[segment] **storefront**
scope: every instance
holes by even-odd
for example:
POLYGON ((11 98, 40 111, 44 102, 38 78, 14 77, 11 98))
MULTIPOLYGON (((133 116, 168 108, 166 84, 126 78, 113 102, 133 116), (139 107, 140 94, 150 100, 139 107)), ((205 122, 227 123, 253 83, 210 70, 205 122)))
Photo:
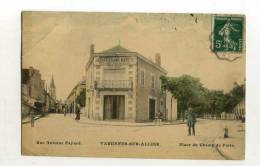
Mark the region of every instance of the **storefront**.
POLYGON ((109 119, 113 119, 124 120, 125 116, 125 96, 121 95, 105 95, 104 98, 104 106, 103 110, 104 120, 109 119))
POLYGON ((148 59, 136 52, 130 51, 124 48, 119 45, 105 51, 97 53, 94 52, 94 47, 91 45, 90 58, 86 66, 86 110, 85 114, 87 118, 98 120, 115 120, 136 122, 149 121, 154 120, 156 112, 160 110, 160 111, 165 113, 166 108, 165 104, 166 96, 161 89, 160 76, 165 75, 166 71, 160 66, 160 62, 156 63, 148 59), (163 105, 160 104, 162 100, 163 105))

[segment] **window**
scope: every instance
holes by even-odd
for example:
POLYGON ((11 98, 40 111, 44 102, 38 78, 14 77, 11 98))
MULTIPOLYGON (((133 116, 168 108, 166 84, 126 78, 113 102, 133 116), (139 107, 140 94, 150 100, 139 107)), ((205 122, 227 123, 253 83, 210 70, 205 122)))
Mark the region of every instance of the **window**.
POLYGON ((104 73, 103 78, 105 80, 126 80, 126 72, 125 68, 117 68, 113 69, 104 69, 104 73))
POLYGON ((151 79, 151 86, 154 90, 155 86, 155 76, 153 74, 151 77, 152 81, 151 79))
POLYGON ((145 83, 145 74, 143 69, 141 72, 141 75, 140 82, 143 87, 145 83))

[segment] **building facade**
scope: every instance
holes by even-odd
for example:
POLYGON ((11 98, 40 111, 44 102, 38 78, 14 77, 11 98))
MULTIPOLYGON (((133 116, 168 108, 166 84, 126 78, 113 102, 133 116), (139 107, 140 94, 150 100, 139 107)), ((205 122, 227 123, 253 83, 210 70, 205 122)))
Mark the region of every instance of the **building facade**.
POLYGON ((21 85, 22 91, 22 118, 28 116, 31 111, 33 111, 39 114, 50 112, 55 112, 56 108, 56 101, 54 97, 56 97, 54 81, 52 77, 52 82, 50 85, 49 90, 52 90, 52 94, 48 93, 45 80, 42 80, 40 71, 39 70, 32 67, 28 68, 26 68, 22 69, 21 77, 22 87, 21 85))
POLYGON ((57 106, 56 108, 57 102, 46 90, 45 92, 45 112, 52 113, 56 113, 57 111, 57 106))
POLYGON ((104 51, 96 53, 94 49, 94 45, 91 45, 90 50, 90 57, 86 67, 86 109, 85 116, 91 119, 100 120, 118 120, 136 122, 149 121, 154 120, 156 112, 161 111, 165 119, 166 115, 166 93, 162 91, 160 77, 167 74, 166 70, 161 67, 161 59, 159 54, 155 54, 155 62, 148 59, 137 52, 131 51, 119 45, 104 51))
POLYGON ((29 67, 31 68, 22 69, 22 75, 21 73, 22 79, 22 117, 25 117, 29 115, 29 114, 33 109, 38 112, 44 112, 44 107, 45 97, 44 92, 45 94, 45 81, 41 79, 41 74, 39 70, 33 68, 33 67, 29 67))
POLYGON ((29 96, 34 99, 43 101, 44 99, 44 93, 45 81, 41 79, 41 74, 38 70, 31 67, 27 69, 22 69, 22 93, 25 95, 29 96))

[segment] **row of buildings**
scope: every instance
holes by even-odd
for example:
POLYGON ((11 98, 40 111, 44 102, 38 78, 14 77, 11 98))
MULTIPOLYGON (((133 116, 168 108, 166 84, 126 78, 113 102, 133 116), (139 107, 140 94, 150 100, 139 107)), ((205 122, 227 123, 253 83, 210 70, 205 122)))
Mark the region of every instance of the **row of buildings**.
POLYGON ((66 112, 70 113, 74 113, 76 112, 76 108, 77 104, 80 104, 76 101, 78 97, 82 92, 83 91, 85 91, 86 87, 86 82, 83 78, 83 80, 77 83, 71 91, 68 96, 65 102, 66 108, 66 112))
POLYGON ((56 109, 59 104, 59 103, 56 99, 56 87, 54 82, 54 78, 52 77, 49 87, 47 87, 45 80, 42 80, 40 71, 32 67, 28 68, 26 68, 22 69, 21 77, 22 86, 21 84, 22 100, 22 118, 26 117, 27 116, 33 111, 38 114, 43 113, 52 112, 56 112, 56 109))

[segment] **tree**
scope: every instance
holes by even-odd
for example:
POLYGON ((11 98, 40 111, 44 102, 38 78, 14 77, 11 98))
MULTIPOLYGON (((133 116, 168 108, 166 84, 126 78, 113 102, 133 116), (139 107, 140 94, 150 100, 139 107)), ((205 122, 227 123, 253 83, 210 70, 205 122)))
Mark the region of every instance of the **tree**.
POLYGON ((226 99, 227 97, 225 108, 227 112, 231 112, 236 105, 243 99, 245 98, 245 84, 243 84, 239 85, 239 84, 235 82, 234 85, 234 86, 229 93, 226 94, 226 99))
POLYGON ((233 88, 228 93, 224 93, 223 90, 210 90, 204 87, 203 86, 199 79, 188 75, 183 75, 179 77, 164 77, 166 76, 161 77, 162 83, 162 88, 172 93, 174 97, 178 100, 178 119, 181 114, 184 121, 184 116, 186 108, 189 106, 193 107, 194 112, 201 117, 205 113, 209 114, 213 117, 221 117, 221 112, 231 112, 236 105, 243 99, 245 98, 245 85, 243 84, 239 85, 236 81, 233 88))
POLYGON ((225 108, 226 100, 227 99, 226 96, 223 91, 219 90, 207 90, 205 94, 205 99, 207 100, 203 103, 206 105, 206 109, 205 113, 209 113, 213 116, 220 117, 222 112, 225 112, 225 108))
POLYGON ((184 121, 184 119, 185 111, 189 105, 196 106, 197 104, 198 106, 201 101, 202 100, 201 95, 204 89, 203 86, 200 81, 199 78, 195 78, 191 76, 187 75, 183 75, 179 77, 167 77, 163 76, 161 77, 162 83, 162 88, 171 92, 173 95, 178 101, 178 108, 179 114, 180 112, 184 121))
POLYGON ((78 103, 81 107, 85 107, 86 93, 86 89, 83 89, 77 97, 76 99, 76 103, 78 103))

